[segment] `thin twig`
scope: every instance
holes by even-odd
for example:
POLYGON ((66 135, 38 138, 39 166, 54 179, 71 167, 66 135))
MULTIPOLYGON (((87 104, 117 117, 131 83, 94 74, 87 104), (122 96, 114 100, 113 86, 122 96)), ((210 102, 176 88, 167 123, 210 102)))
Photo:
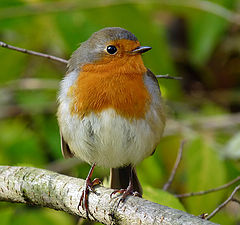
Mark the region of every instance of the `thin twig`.
POLYGON ((215 214, 228 204, 233 198, 233 197, 238 190, 240 189, 240 185, 238 185, 231 194, 228 199, 221 204, 210 214, 208 215, 206 219, 208 220, 212 218, 215 214))
POLYGON ((42 57, 56 61, 66 64, 68 63, 68 61, 64 59, 54 56, 38 52, 30 50, 25 49, 18 47, 13 46, 5 43, 1 41, 0 42, 0 47, 2 47, 17 51, 28 54, 42 57))
POLYGON ((176 160, 170 176, 168 180, 163 187, 163 191, 164 189, 165 191, 169 189, 169 188, 172 183, 176 173, 177 169, 182 158, 183 147, 185 142, 186 141, 182 141, 180 145, 180 146, 176 160))
POLYGON ((182 80, 182 77, 174 77, 167 74, 165 75, 156 75, 157 78, 162 78, 169 79, 182 80))
POLYGON ((225 184, 216 188, 211 189, 204 191, 195 192, 189 193, 180 194, 174 195, 179 198, 184 198, 194 196, 204 195, 209 193, 218 191, 226 188, 239 181, 240 181, 240 176, 238 176, 238 177, 234 179, 228 183, 225 184))

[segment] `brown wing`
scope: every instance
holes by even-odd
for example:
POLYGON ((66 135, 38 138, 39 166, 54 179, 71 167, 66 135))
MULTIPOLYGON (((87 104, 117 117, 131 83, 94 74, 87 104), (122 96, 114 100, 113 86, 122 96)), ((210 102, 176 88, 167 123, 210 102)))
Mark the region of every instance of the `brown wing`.
POLYGON ((71 158, 75 155, 72 154, 70 149, 68 145, 65 141, 61 133, 60 132, 61 144, 61 150, 64 157, 65 158, 71 158))

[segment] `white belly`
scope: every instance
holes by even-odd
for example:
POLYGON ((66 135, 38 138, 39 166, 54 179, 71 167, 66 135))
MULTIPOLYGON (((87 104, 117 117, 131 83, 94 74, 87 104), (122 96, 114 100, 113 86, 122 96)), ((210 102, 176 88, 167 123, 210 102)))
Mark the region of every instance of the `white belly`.
POLYGON ((69 114, 64 116, 66 121, 65 125, 61 126, 61 131, 64 138, 75 156, 89 163, 95 163, 101 166, 114 168, 129 164, 135 165, 151 154, 158 143, 162 134, 162 126, 160 119, 161 118, 155 119, 156 125, 154 128, 152 127, 143 119, 130 121, 122 118, 118 115, 112 109, 108 109, 97 115, 93 113, 81 120, 76 116, 69 118, 69 114), (158 126, 161 129, 154 129, 158 126))

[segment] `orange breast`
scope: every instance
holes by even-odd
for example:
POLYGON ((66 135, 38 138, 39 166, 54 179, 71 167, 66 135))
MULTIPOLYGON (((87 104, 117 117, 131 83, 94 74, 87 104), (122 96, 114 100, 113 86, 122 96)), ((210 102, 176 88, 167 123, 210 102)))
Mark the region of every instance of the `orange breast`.
POLYGON ((135 56, 124 56, 116 58, 107 63, 95 64, 88 64, 82 67, 82 69, 75 83, 69 90, 68 94, 72 97, 71 112, 82 117, 92 112, 98 113, 109 108, 113 108, 119 114, 127 118, 144 118, 145 114, 149 107, 150 99, 151 99, 149 93, 146 88, 143 81, 143 74, 147 71, 143 63, 140 55, 135 56))

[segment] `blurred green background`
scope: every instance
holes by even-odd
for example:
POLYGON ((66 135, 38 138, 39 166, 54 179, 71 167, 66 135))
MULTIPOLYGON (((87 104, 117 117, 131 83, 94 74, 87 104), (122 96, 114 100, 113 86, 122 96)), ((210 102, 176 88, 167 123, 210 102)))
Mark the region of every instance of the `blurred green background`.
MULTIPOLYGON (((144 55, 145 64, 156 74, 166 74, 183 77, 183 81, 159 79, 160 86, 167 106, 168 119, 164 137, 155 154, 142 162, 138 167, 138 173, 147 199, 198 215, 211 212, 230 195, 234 188, 234 185, 222 191, 206 195, 177 200, 174 194, 210 189, 223 184, 238 176, 240 169, 240 48, 240 0, 201 1, 197 0, 162 0, 156 1, 113 0, 89 1, 85 0, 73 1, 15 0, 0 0, 0 40, 9 44, 57 56, 68 59, 73 51, 95 31, 108 26, 120 26, 133 32, 144 45, 152 46, 152 50, 144 55), (168 193, 161 190, 168 178, 176 158, 180 141, 186 139, 182 161, 168 193)), ((56 97, 59 82, 65 74, 66 68, 64 64, 2 48, 0 48, 0 165, 10 165, 31 166, 50 169, 73 176, 85 178, 90 166, 81 162, 64 160, 61 155, 58 128, 56 117, 56 97)), ((88 224, 66 213, 18 204, 0 203, 1 225, 35 224, 70 225, 80 223, 88 224)), ((227 225, 240 224, 240 206, 235 202, 231 202, 211 220, 214 222, 227 225)), ((108 170, 97 168, 93 176, 104 179, 107 184, 108 170)), ((240 193, 235 196, 240 198, 240 193)))

